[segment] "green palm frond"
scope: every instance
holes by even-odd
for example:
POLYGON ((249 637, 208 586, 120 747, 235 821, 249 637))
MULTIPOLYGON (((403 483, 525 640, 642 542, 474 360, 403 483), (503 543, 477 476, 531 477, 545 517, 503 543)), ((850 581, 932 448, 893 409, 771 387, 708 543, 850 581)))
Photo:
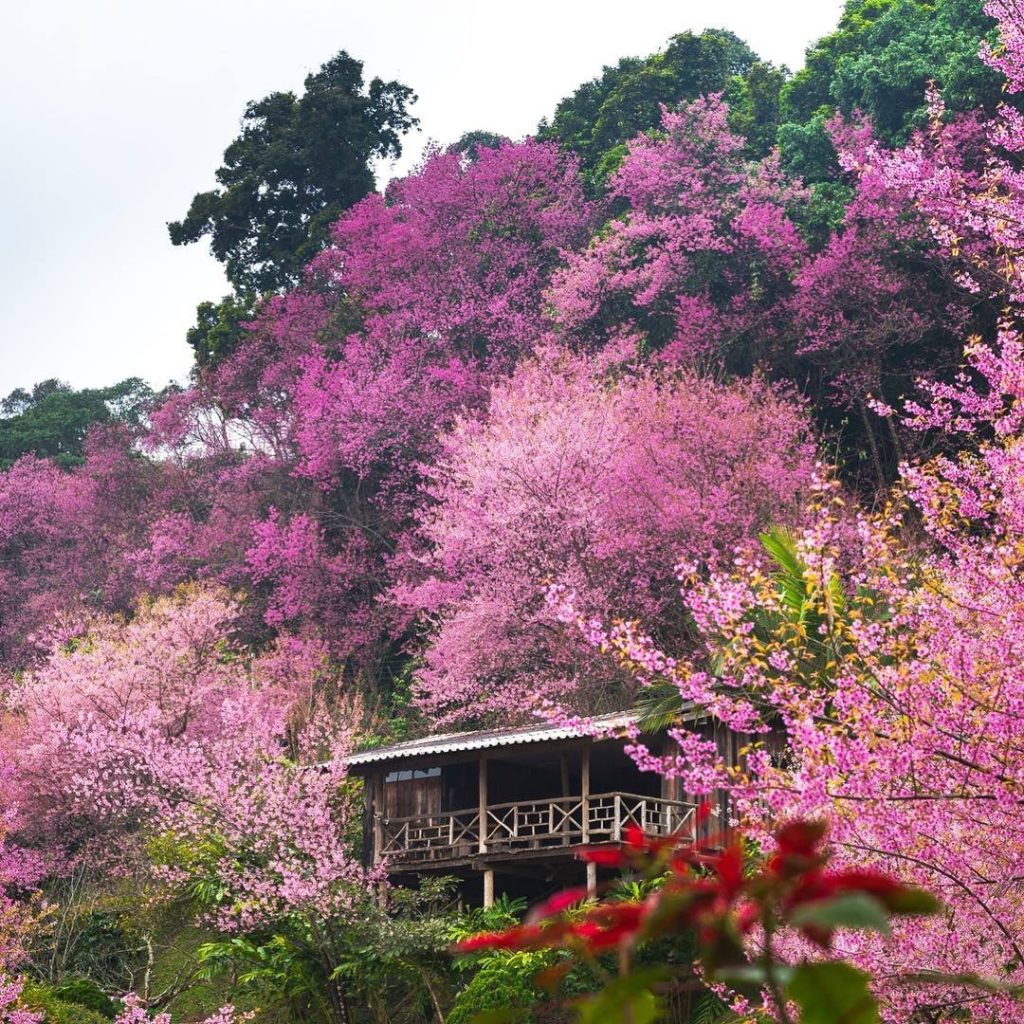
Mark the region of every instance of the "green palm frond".
POLYGON ((737 1020, 738 1018, 724 1001, 713 992, 706 992, 701 994, 692 1010, 691 1024, 724 1024, 724 1022, 737 1020))
POLYGON ((802 617, 807 607, 809 595, 806 563, 800 558, 794 537, 785 527, 776 526, 759 536, 762 545, 776 566, 773 578, 778 588, 783 604, 797 617, 802 617))
POLYGON ((644 732, 658 732, 670 727, 678 721, 684 706, 682 698, 676 685, 670 680, 659 680, 643 689, 634 706, 634 712, 637 716, 640 729, 644 732))

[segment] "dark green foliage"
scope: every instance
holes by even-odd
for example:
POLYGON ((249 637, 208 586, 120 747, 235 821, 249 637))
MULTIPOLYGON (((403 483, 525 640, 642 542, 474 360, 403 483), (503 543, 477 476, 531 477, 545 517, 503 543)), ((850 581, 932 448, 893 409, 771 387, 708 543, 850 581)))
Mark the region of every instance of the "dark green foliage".
POLYGON ((870 992, 869 979, 864 973, 843 962, 803 963, 794 970, 785 992, 800 1007, 802 1024, 834 1024, 837 1020, 849 1024, 877 1024, 880 1018, 877 1004, 870 992))
POLYGON ((814 248, 819 248, 843 222, 847 206, 853 195, 853 188, 843 181, 835 148, 829 135, 826 113, 820 112, 803 124, 788 123, 778 126, 777 139, 783 168, 790 175, 800 179, 811 188, 807 201, 795 207, 791 213, 806 238, 814 248))
POLYGON ((434 1008, 447 998, 452 961, 448 953, 452 923, 450 907, 452 879, 423 877, 415 890, 395 887, 390 893, 388 912, 369 898, 352 921, 319 921, 296 914, 278 922, 268 931, 244 936, 220 937, 199 947, 197 980, 207 984, 219 978, 230 979, 232 992, 261 1004, 285 1005, 294 1024, 327 1024, 337 1019, 337 1006, 343 1001, 353 1010, 365 1006, 373 1020, 412 1024, 435 1018, 434 1008))
POLYGON ((54 990, 54 995, 63 1002, 76 1004, 98 1013, 102 1016, 112 1020, 116 1017, 118 1010, 117 1004, 111 999, 92 981, 85 979, 74 979, 57 986, 54 990))
POLYGON ((733 77, 725 91, 725 98, 730 107, 730 128, 746 138, 749 154, 753 157, 760 157, 769 153, 776 143, 780 117, 781 91, 788 77, 788 69, 758 60, 753 63, 745 75, 733 77))
POLYGON ((555 963, 555 956, 549 952, 520 952, 493 952, 480 960, 472 977, 459 993, 447 1018, 448 1024, 473 1024, 481 1013, 488 1011, 516 1011, 518 1016, 513 1019, 529 1022, 534 1019, 530 1009, 547 1000, 548 996, 534 981, 536 974, 555 963))
POLYGON ((495 149, 510 141, 507 137, 500 134, 483 130, 466 131, 455 143, 448 147, 450 151, 462 154, 471 161, 476 161, 480 148, 489 149, 495 149))
POLYGON ((663 1019, 664 1006, 663 1000, 656 996, 652 990, 655 985, 665 979, 665 972, 655 969, 642 969, 616 978, 602 987, 597 993, 580 1000, 578 1007, 578 1017, 580 1024, 603 1024, 610 1021, 628 1021, 634 1024, 650 1024, 663 1019))
POLYGON ((246 106, 240 135, 226 148, 222 166, 215 172, 219 188, 195 195, 185 219, 167 225, 173 245, 191 244, 208 235, 214 256, 225 265, 227 276, 237 290, 264 293, 296 284, 306 263, 323 246, 331 223, 347 208, 373 190, 372 159, 400 156, 402 136, 418 122, 407 110, 416 99, 411 89, 396 81, 386 82, 376 77, 365 88, 362 63, 342 51, 305 80, 305 91, 300 98, 291 92, 276 92, 246 106))
POLYGON ((256 1024, 296 1024, 295 1016, 280 1001, 266 996, 256 999, 232 986, 230 978, 207 979, 198 977, 198 950, 218 934, 200 927, 188 925, 172 914, 154 931, 151 991, 165 997, 160 1008, 169 1012, 175 1022, 200 1021, 213 1014, 223 1005, 231 1002, 241 1013, 258 1009, 256 1024), (187 984, 180 985, 183 978, 187 984))
MULTIPOLYGON (((466 981, 461 985, 447 1018, 447 1024, 470 1024, 491 1014, 506 1012, 508 1020, 531 1022, 534 1018, 531 1010, 549 997, 534 981, 536 974, 556 962, 558 954, 548 951, 505 951, 497 950, 455 959, 454 968, 466 976, 466 981)), ((525 901, 511 899, 502 895, 490 909, 474 908, 457 921, 450 930, 450 939, 457 940, 479 932, 503 930, 518 923, 526 909, 525 901)))
POLYGON ((836 181, 840 175, 836 151, 828 132, 827 117, 824 113, 818 113, 805 123, 786 123, 778 127, 777 137, 784 169, 792 175, 800 178, 807 184, 836 181))
POLYGON ((108 388, 75 390, 63 382, 53 379, 38 383, 30 392, 18 388, 0 402, 0 468, 7 468, 22 455, 31 454, 51 459, 66 469, 83 462, 86 437, 90 428, 98 425, 119 423, 133 426, 138 424, 153 396, 149 387, 137 378, 130 378, 108 388))
POLYGON ((244 324, 256 315, 257 300, 251 293, 242 292, 226 296, 218 303, 207 301, 199 304, 196 313, 196 324, 188 330, 186 337, 188 344, 193 348, 197 364, 201 367, 211 365, 232 353, 246 332, 244 324))
MULTIPOLYGON (((600 183, 619 160, 608 156, 634 136, 659 125, 661 104, 672 106, 707 93, 724 91, 736 76, 746 76, 757 62, 755 53, 733 33, 723 30, 708 30, 698 35, 688 31, 673 37, 666 49, 645 59, 624 57, 615 67, 605 67, 601 76, 580 86, 572 95, 559 103, 551 121, 540 124, 538 138, 556 140, 564 147, 580 155, 585 173, 593 183, 600 183)), ((740 99, 748 117, 762 135, 766 132, 759 122, 771 106, 772 75, 762 69, 740 99)))
POLYGON ((978 56, 979 42, 991 32, 995 23, 984 14, 980 0, 848 0, 837 30, 809 48, 805 66, 782 89, 782 121, 804 126, 818 114, 838 109, 847 114, 858 108, 871 117, 884 141, 895 144, 905 141, 910 130, 926 123, 925 91, 929 80, 938 85, 950 110, 961 111, 982 107, 991 111, 1001 99, 1000 76, 987 67, 978 56))
POLYGON ((77 1002, 65 999, 58 995, 57 991, 49 987, 32 983, 27 983, 22 994, 22 1001, 28 1008, 44 1012, 44 1024, 108 1024, 110 1018, 106 1015, 77 1002))

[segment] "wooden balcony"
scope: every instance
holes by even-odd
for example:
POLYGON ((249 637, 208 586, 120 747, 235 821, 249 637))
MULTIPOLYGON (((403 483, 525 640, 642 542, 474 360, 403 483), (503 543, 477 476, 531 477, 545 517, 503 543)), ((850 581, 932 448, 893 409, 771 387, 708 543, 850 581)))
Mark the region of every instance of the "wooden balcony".
POLYGON ((510 855, 528 851, 569 852, 578 845, 620 842, 630 824, 657 835, 677 833, 692 838, 696 807, 692 804, 657 797, 615 792, 486 805, 463 810, 443 811, 415 817, 376 817, 374 823, 376 860, 385 860, 396 868, 510 855))

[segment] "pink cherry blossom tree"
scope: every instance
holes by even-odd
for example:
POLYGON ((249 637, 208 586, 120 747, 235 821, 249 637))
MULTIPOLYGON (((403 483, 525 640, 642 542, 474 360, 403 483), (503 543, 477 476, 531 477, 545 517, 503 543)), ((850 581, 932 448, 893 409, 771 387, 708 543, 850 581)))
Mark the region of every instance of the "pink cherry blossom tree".
POLYGON ((184 393, 171 396, 154 414, 150 449, 182 470, 167 489, 145 539, 129 556, 143 585, 160 589, 197 577, 248 590, 250 605, 269 630, 317 631, 354 674, 375 682, 406 627, 405 614, 379 599, 393 579, 393 555, 420 499, 421 464, 433 458, 439 433, 461 412, 481 405, 490 381, 507 372, 543 331, 543 294, 551 271, 567 248, 582 244, 593 219, 593 207, 583 196, 576 163, 552 145, 528 142, 483 151, 472 163, 453 153, 431 152, 419 170, 348 211, 334 229, 334 243, 314 261, 301 288, 265 303, 239 346, 184 393))
MULTIPOLYGON (((198 751, 235 736, 256 749, 276 749, 294 708, 309 704, 324 664, 324 651, 318 645, 287 637, 261 657, 250 656, 232 641, 231 630, 238 617, 238 603, 221 591, 191 587, 172 596, 142 603, 130 620, 107 616, 72 620, 54 630, 49 657, 10 688, 2 739, 15 773, 8 787, 18 804, 18 832, 58 845, 80 841, 112 819, 122 829, 121 811, 136 823, 141 812, 129 790, 135 786, 149 793, 150 770, 144 748, 168 754, 198 751)), ((153 813, 163 806, 154 794, 153 813)))
POLYGON ((807 249, 786 209, 804 196, 800 183, 786 180, 774 156, 754 165, 743 158, 744 140, 728 129, 728 106, 716 95, 681 105, 677 111, 663 110, 660 134, 637 136, 610 184, 611 199, 626 206, 626 212, 611 221, 582 252, 570 256, 565 267, 555 272, 549 296, 560 327, 589 347, 623 329, 641 329, 670 360, 717 362, 728 360, 747 368, 766 353, 766 344, 779 332, 779 299, 789 291, 789 276, 807 249))
POLYGON ((63 844, 95 868, 132 872, 151 900, 197 901, 207 922, 220 931, 241 936, 269 930, 286 937, 317 966, 333 1021, 347 1021, 345 985, 335 977, 342 938, 383 890, 383 869, 365 870, 350 848, 350 820, 355 792, 346 779, 346 759, 358 710, 341 708, 321 647, 287 638, 257 657, 242 650, 231 637, 239 606, 223 592, 196 586, 141 606, 131 620, 95 619, 57 641, 48 659, 20 680, 12 695, 2 738, 16 768, 10 789, 21 801, 13 823, 21 837, 51 850, 63 844))
POLYGON ((37 924, 39 907, 32 897, 41 878, 46 872, 46 859, 13 843, 8 836, 17 816, 9 794, 12 766, 0 761, 0 789, 3 793, 4 809, 0 816, 0 1020, 5 1024, 40 1024, 44 1015, 25 1006, 22 998, 24 979, 18 975, 27 960, 26 943, 37 924))
POLYGON ((145 537, 149 504, 159 487, 161 469, 134 455, 131 438, 119 431, 95 430, 87 442, 85 464, 69 473, 46 461, 27 455, 0 476, 0 658, 9 667, 22 667, 39 649, 39 640, 45 641, 45 625, 55 615, 66 612, 127 609, 135 593, 135 577, 126 555, 145 537))
POLYGON ((542 294, 564 253, 584 243, 594 220, 595 207, 585 199, 576 158, 561 153, 555 144, 528 140, 482 149, 472 162, 456 152, 433 151, 416 174, 392 183, 384 196, 369 196, 338 222, 334 231, 335 246, 319 258, 318 268, 329 267, 342 287, 356 298, 365 311, 367 332, 393 344, 401 338, 416 337, 427 350, 436 346, 463 359, 508 367, 543 333, 542 294))
MULTIPOLYGON (((668 687, 750 741, 742 757, 734 762, 713 742, 679 728, 677 754, 659 759, 637 741, 631 748, 642 764, 682 778, 691 793, 731 790, 735 816, 760 828, 781 815, 827 816, 837 855, 853 864, 867 860, 902 872, 942 896, 944 915, 868 939, 845 935, 836 946, 872 971, 889 1020, 905 1020, 951 1013, 968 1020, 1023 1021, 1024 939, 1019 868, 1024 842, 1019 821, 1024 650, 1022 413, 1024 394, 1024 346, 1019 331, 1016 252, 1001 270, 1008 317, 996 337, 969 343, 963 372, 951 382, 924 382, 921 397, 905 409, 908 428, 942 433, 948 454, 904 465, 900 495, 877 515, 861 514, 851 535, 838 490, 826 480, 818 484, 813 516, 792 536, 777 531, 765 540, 774 560, 769 568, 745 564, 708 573, 689 563, 681 573, 687 605, 706 643, 700 656, 679 658, 632 622, 601 629, 559 595, 554 602, 564 616, 578 619, 586 635, 646 684, 668 687), (785 757, 767 737, 781 732, 787 741, 785 757)), ((961 193, 962 218, 983 233, 994 195, 989 188, 961 193)), ((992 4, 1012 53, 1024 22, 1020 5, 992 4)), ((994 144, 1013 117, 1005 114, 991 128, 994 144)), ((1015 209, 1008 190, 999 194, 1009 217, 1015 209)), ((994 263, 980 265, 994 283, 994 263)))
POLYGON ((813 447, 803 408, 761 380, 727 386, 687 374, 657 373, 609 358, 599 361, 550 349, 523 365, 507 384, 493 388, 486 420, 464 419, 444 441, 441 458, 429 469, 432 506, 421 515, 421 547, 410 553, 407 579, 395 596, 431 621, 419 677, 421 708, 444 722, 523 715, 545 698, 564 697, 577 706, 622 706, 621 673, 599 664, 551 617, 544 600, 544 587, 556 581, 575 590, 588 614, 642 614, 673 646, 686 643, 678 628, 676 586, 669 567, 661 577, 648 574, 650 565, 684 556, 712 563, 773 518, 794 513, 812 473, 813 447))

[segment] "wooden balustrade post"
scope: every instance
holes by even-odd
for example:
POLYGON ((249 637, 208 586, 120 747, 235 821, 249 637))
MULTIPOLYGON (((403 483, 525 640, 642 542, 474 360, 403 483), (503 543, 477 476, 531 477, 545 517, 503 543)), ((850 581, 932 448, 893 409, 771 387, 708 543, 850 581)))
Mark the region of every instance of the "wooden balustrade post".
MULTIPOLYGON (((581 787, 582 843, 587 844, 590 838, 590 794, 591 790, 590 765, 590 743, 589 739, 584 742, 581 754, 581 787)), ((597 896, 597 864, 588 861, 586 868, 586 885, 588 896, 593 897, 597 896)))
POLYGON ((621 811, 622 803, 620 794, 615 793, 613 803, 613 841, 617 843, 621 841, 621 811))

